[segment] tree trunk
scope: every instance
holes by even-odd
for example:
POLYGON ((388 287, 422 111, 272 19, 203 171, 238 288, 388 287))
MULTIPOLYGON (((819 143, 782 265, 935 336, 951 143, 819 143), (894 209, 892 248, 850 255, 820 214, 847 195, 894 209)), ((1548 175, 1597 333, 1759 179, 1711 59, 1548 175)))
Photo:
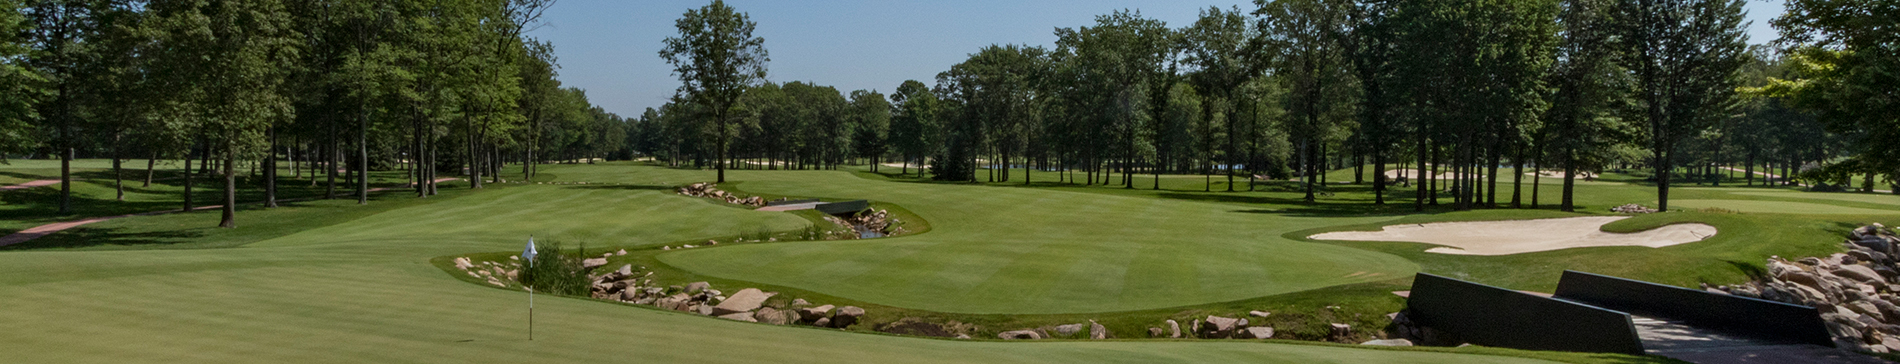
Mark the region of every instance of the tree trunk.
POLYGON ((264 163, 265 203, 265 208, 273 208, 278 207, 276 192, 277 178, 277 172, 275 154, 275 150, 277 140, 275 130, 277 129, 273 126, 267 129, 267 139, 269 139, 270 147, 266 150, 264 163))
POLYGON ((154 150, 148 160, 147 172, 144 179, 142 187, 149 188, 153 179, 155 170, 155 163, 158 153, 154 150))
POLYGON ((368 110, 363 110, 359 125, 357 143, 358 171, 357 175, 358 189, 358 201, 359 205, 366 205, 368 201, 368 174, 369 170, 366 139, 368 123, 370 123, 368 110))
MULTIPOLYGON (((221 221, 218 226, 221 228, 236 228, 235 217, 236 193, 235 178, 236 146, 234 141, 227 145, 224 151, 225 156, 224 167, 224 202, 222 208, 222 216, 221 221)), ((229 137, 235 138, 235 134, 229 137)))

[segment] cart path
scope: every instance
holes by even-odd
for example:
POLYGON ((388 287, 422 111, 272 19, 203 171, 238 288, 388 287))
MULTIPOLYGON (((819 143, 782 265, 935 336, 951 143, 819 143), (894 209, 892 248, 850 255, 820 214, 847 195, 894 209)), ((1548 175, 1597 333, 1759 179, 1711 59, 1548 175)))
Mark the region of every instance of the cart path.
POLYGON ((35 180, 13 185, 4 186, 0 186, 0 192, 31 188, 57 184, 61 181, 57 179, 50 179, 46 180, 35 180))
MULTIPOLYGON (((89 224, 122 218, 141 216, 147 216, 181 212, 183 210, 166 210, 162 211, 149 212, 103 217, 97 217, 47 224, 26 229, 15 233, 0 237, 0 247, 22 243, 55 233, 89 224)), ((406 185, 370 189, 369 192, 380 192, 395 189, 412 187, 411 183, 406 185)), ((219 209, 224 205, 194 207, 192 211, 219 209)), ((456 180, 460 178, 441 178, 434 181, 438 183, 456 180)), ((291 200, 280 200, 280 202, 291 202, 309 200, 314 198, 291 200)))

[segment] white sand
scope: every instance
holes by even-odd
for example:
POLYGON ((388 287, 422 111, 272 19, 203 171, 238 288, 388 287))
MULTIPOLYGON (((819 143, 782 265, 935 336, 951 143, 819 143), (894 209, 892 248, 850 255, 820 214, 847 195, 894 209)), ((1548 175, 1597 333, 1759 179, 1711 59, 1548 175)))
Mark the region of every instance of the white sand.
POLYGON ((1675 224, 1641 232, 1625 234, 1603 232, 1601 226, 1627 217, 1621 216, 1602 216, 1530 220, 1501 221, 1456 222, 1386 226, 1379 232, 1334 232, 1310 236, 1316 240, 1380 241, 1415 242, 1447 246, 1429 249, 1425 252, 1458 255, 1504 255, 1584 247, 1619 246, 1642 246, 1655 248, 1700 241, 1717 233, 1716 227, 1697 223, 1675 224))

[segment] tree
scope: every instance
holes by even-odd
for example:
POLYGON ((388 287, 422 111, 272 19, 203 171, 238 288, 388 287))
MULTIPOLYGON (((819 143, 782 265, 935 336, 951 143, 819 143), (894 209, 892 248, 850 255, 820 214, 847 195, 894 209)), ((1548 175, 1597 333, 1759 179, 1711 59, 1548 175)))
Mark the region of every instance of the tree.
POLYGON ((6 155, 25 152, 37 146, 39 139, 35 137, 32 121, 38 118, 36 109, 38 101, 46 95, 43 88, 45 80, 25 58, 32 49, 27 37, 23 37, 23 27, 27 25, 20 0, 0 0, 0 163, 6 163, 6 155))
POLYGON ((1618 17, 1622 24, 1619 36, 1629 56, 1623 58, 1625 67, 1635 74, 1638 98, 1645 112, 1639 116, 1645 123, 1658 191, 1658 210, 1667 210, 1668 192, 1678 144, 1720 118, 1728 117, 1735 104, 1737 80, 1740 68, 1745 62, 1746 37, 1743 28, 1742 0, 1617 0, 1618 17))
POLYGON ((889 138, 889 143, 905 161, 902 173, 909 173, 910 165, 914 162, 920 162, 923 157, 935 154, 941 147, 940 140, 940 125, 937 114, 936 96, 929 87, 917 80, 906 80, 890 96, 893 110, 889 138))
POLYGON ((36 112, 40 128, 51 135, 51 152, 61 157, 61 187, 58 214, 71 213, 71 163, 80 138, 81 116, 80 104, 85 87, 83 75, 79 73, 90 54, 90 40, 96 37, 100 29, 97 15, 107 4, 99 0, 31 0, 24 5, 26 25, 24 42, 29 48, 26 58, 27 63, 45 84, 43 88, 49 94, 36 112))
POLYGON ((1891 31, 1900 25, 1894 14, 1900 7, 1892 1, 1793 0, 1787 3, 1787 12, 1772 23, 1782 34, 1781 44, 1789 48, 1790 75, 1776 77, 1755 93, 1775 97, 1777 105, 1783 100, 1790 106, 1812 113, 1831 130, 1856 134, 1855 145, 1857 152, 1852 161, 1863 166, 1862 173, 1886 175, 1895 185, 1900 185, 1900 118, 1900 101, 1893 97, 1894 85, 1900 84, 1900 36, 1891 31))
POLYGON ((710 108, 705 116, 715 127, 717 182, 725 183, 726 151, 730 132, 728 128, 730 110, 746 88, 754 85, 765 77, 769 57, 763 45, 763 39, 751 35, 757 26, 747 14, 738 12, 720 0, 715 0, 710 4, 696 10, 689 10, 675 23, 680 36, 667 38, 659 55, 675 67, 674 73, 684 83, 678 90, 686 98, 710 108))
POLYGON ((1288 123, 1293 137, 1299 139, 1298 145, 1305 185, 1305 200, 1310 202, 1315 200, 1315 185, 1321 183, 1318 177, 1326 172, 1323 165, 1325 136, 1339 122, 1341 111, 1350 109, 1352 85, 1348 43, 1350 34, 1349 17, 1354 8, 1349 2, 1335 0, 1258 0, 1261 32, 1271 48, 1278 52, 1268 64, 1289 86, 1289 118, 1299 121, 1288 123))
POLYGON ((849 116, 853 139, 852 149, 861 157, 869 159, 872 172, 876 172, 881 157, 888 152, 888 140, 891 128, 891 104, 884 95, 875 91, 858 90, 852 92, 850 96, 849 116))
POLYGON ((299 35, 292 29, 290 15, 280 2, 272 0, 232 0, 213 4, 204 0, 178 0, 152 4, 165 31, 160 41, 169 50, 158 67, 170 70, 168 81, 185 87, 178 90, 189 114, 197 120, 208 140, 216 143, 223 158, 224 192, 223 216, 219 227, 235 228, 236 172, 238 157, 259 154, 264 132, 272 123, 292 118, 295 114, 283 88, 290 65, 297 59, 299 35))
POLYGON ((1594 157, 1626 137, 1621 120, 1616 114, 1626 96, 1622 91, 1628 88, 1627 72, 1618 65, 1623 53, 1611 43, 1615 36, 1611 2, 1604 0, 1567 0, 1562 3, 1560 19, 1562 40, 1557 48, 1557 62, 1550 75, 1551 83, 1555 91, 1542 128, 1537 134, 1537 147, 1545 151, 1534 155, 1550 155, 1564 171, 1560 207, 1561 211, 1574 211, 1574 194, 1575 176, 1582 171, 1601 165, 1603 158, 1594 157))
MULTIPOLYGON (((1237 7, 1226 10, 1212 7, 1202 10, 1196 23, 1181 32, 1186 49, 1183 63, 1191 66, 1189 79, 1202 97, 1203 119, 1205 123, 1214 124, 1212 109, 1217 104, 1238 105, 1233 99, 1236 89, 1259 74, 1267 61, 1261 58, 1264 51, 1259 41, 1259 30, 1249 24, 1244 13, 1237 7)), ((1227 138, 1223 164, 1227 165, 1228 191, 1233 192, 1233 171, 1239 153, 1235 150, 1236 126, 1235 111, 1224 112, 1227 138)), ((1209 147, 1207 154, 1210 164, 1215 151, 1209 147)), ((1204 170, 1208 166, 1204 164, 1195 168, 1204 170)), ((1209 128, 1210 135, 1214 128, 1209 128)))

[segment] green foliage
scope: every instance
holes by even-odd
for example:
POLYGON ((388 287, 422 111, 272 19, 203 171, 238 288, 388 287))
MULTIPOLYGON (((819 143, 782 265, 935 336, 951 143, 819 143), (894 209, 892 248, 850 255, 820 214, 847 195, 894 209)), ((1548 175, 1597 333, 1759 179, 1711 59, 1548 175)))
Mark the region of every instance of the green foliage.
POLYGON ((584 268, 582 260, 588 258, 585 253, 585 243, 570 250, 564 249, 561 243, 551 240, 537 242, 537 253, 532 260, 523 262, 524 266, 519 273, 519 283, 538 292, 560 295, 586 296, 590 288, 589 269, 584 268))

